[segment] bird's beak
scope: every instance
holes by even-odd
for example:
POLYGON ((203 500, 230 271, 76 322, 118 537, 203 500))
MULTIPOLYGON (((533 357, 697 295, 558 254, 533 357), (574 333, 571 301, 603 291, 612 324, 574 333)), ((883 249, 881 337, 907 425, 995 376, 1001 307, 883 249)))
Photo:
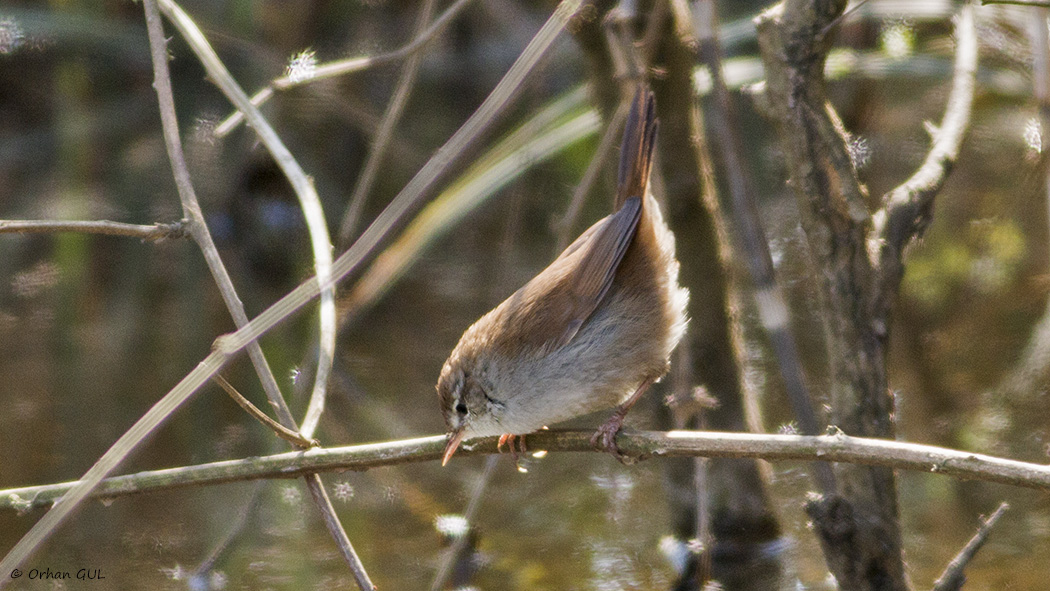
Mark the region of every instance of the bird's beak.
POLYGON ((464 429, 462 427, 450 433, 446 444, 442 462, 442 466, 445 466, 449 461, 457 449, 462 440, 464 439, 465 433, 464 429))

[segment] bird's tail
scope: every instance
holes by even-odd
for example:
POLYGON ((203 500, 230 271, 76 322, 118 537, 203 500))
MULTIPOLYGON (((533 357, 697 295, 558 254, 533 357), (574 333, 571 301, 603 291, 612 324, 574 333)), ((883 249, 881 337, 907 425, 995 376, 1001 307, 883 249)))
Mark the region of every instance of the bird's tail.
POLYGON ((655 102, 652 92, 644 85, 640 85, 635 95, 631 109, 626 121, 621 151, 618 181, 618 189, 615 207, 617 211, 629 197, 636 196, 644 200, 646 188, 649 180, 653 151, 658 125, 655 113, 655 102))

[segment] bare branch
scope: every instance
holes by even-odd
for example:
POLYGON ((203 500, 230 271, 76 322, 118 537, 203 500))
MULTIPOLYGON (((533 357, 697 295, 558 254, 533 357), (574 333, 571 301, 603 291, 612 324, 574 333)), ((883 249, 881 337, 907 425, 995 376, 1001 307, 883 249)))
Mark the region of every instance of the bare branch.
POLYGON ((1045 7, 1050 7, 1050 0, 981 0, 981 5, 996 4, 1005 4, 1026 6, 1045 7))
MULTIPOLYGON (((313 389, 300 433, 307 440, 311 439, 323 411, 327 384, 333 362, 336 336, 336 320, 334 286, 332 279, 332 247, 323 210, 311 178, 307 176, 275 131, 254 106, 221 61, 192 19, 173 0, 157 0, 161 9, 187 42, 209 74, 210 78, 243 113, 292 186, 300 203, 308 230, 318 282, 323 286, 320 290, 318 361, 313 389)), ((341 525, 317 475, 305 475, 306 484, 333 538, 347 562, 358 586, 364 591, 375 588, 341 525)), ((158 52, 164 48, 159 19, 153 18, 150 36, 158 78, 167 78, 167 65, 158 66, 158 52)), ((288 428, 296 425, 289 413, 281 418, 288 428)), ((171 112, 170 121, 174 122, 173 101, 170 97, 170 81, 167 81, 171 112)), ((279 413, 285 401, 271 399, 279 413)), ((176 182, 183 173, 188 185, 188 172, 176 171, 176 182)), ((150 12, 154 12, 153 2, 147 1, 150 12)), ((173 132, 177 142, 177 124, 173 132)))
MULTIPOLYGON (((94 489, 102 478, 108 475, 153 431, 235 355, 277 324, 304 306, 336 281, 354 271, 392 231, 423 193, 466 147, 488 128, 530 71, 534 68, 578 8, 582 0, 563 0, 486 100, 467 121, 409 183, 355 244, 333 264, 333 276, 325 280, 313 276, 273 304, 252 321, 232 333, 216 339, 212 352, 154 405, 100 457, 69 492, 62 503, 44 515, 0 562, 0 572, 9 572, 21 564, 72 512, 94 489)), ((204 40, 196 26, 183 32, 204 40)), ((167 8, 175 8, 169 0, 158 0, 167 8)), ((222 66, 212 51, 209 57, 222 66)), ((272 132, 261 117, 259 123, 272 132)), ((235 84, 231 88, 244 95, 235 84)), ((221 72, 230 77, 223 66, 221 72)), ((262 134, 263 128, 255 127, 262 134)))
MULTIPOLYGON (((344 246, 350 243, 358 227, 360 215, 369 192, 380 169, 389 143, 417 78, 423 55, 417 53, 410 56, 403 69, 375 136, 372 147, 364 166, 361 170, 348 206, 341 223, 338 238, 340 244, 344 246)), ((425 34, 437 0, 426 0, 420 10, 416 33, 417 38, 425 34)))
POLYGON ((971 561, 986 541, 995 525, 1009 507, 1007 503, 1003 502, 992 515, 983 521, 977 532, 953 560, 949 563, 944 572, 934 584, 933 591, 959 591, 965 582, 966 578, 963 572, 965 568, 971 561))
POLYGON ((253 404, 238 391, 221 375, 216 375, 212 379, 240 406, 250 415, 275 433, 279 437, 302 449, 319 446, 319 441, 315 439, 306 439, 297 432, 287 428, 272 419, 253 404))
POLYGON ((96 221, 21 220, 20 220, 0 220, 0 233, 50 233, 73 232, 104 235, 130 237, 152 242, 187 237, 187 222, 183 221, 168 223, 156 223, 152 225, 141 225, 102 220, 96 221))
MULTIPOLYGON (((182 146, 176 114, 168 64, 168 57, 163 28, 153 2, 144 4, 155 74, 154 84, 157 92, 163 134, 184 214, 189 221, 189 230, 203 255, 219 291, 237 327, 242 327, 249 322, 243 305, 208 228, 193 186, 182 146)), ((287 427, 294 427, 295 423, 261 348, 257 342, 248 345, 249 355, 265 392, 280 421, 287 427)))
POLYGON ((956 24, 956 54, 952 87, 942 122, 933 139, 933 144, 923 164, 914 175, 884 197, 884 206, 873 218, 875 243, 869 247, 872 253, 879 252, 883 270, 892 278, 900 274, 902 250, 912 238, 922 233, 931 220, 934 199, 944 183, 959 154, 963 138, 967 130, 974 96, 978 54, 974 9, 972 5, 963 5, 956 24))
POLYGON ((312 180, 301 167, 275 131, 250 100, 224 65, 194 21, 172 0, 159 0, 159 6, 193 51, 207 72, 209 78, 243 114, 290 183, 299 201, 308 230, 318 280, 324 286, 320 293, 318 360, 313 389, 300 432, 307 438, 311 438, 323 411, 326 387, 334 356, 336 333, 336 320, 334 288, 330 279, 332 271, 332 246, 323 210, 312 180))
MULTIPOLYGON (((696 35, 700 44, 701 63, 706 66, 711 75, 714 117, 706 117, 713 129, 714 141, 708 141, 721 156, 730 196, 732 218, 746 256, 750 274, 755 286, 754 296, 763 327, 767 333, 774 350, 788 398, 803 435, 817 435, 823 430, 822 421, 818 418, 802 366, 800 353, 789 323, 790 319, 785 295, 777 282, 767 237, 759 217, 754 180, 749 173, 738 119, 722 69, 721 47, 717 35, 716 7, 714 0, 697 3, 696 35)), ((835 477, 829 464, 820 462, 813 465, 813 478, 823 494, 833 494, 836 488, 835 477)))
POLYGON ((556 249, 559 253, 569 244, 573 228, 581 211, 587 196, 597 180, 598 176, 614 147, 618 144, 631 103, 629 95, 625 95, 621 100, 616 110, 607 125, 597 148, 590 162, 573 194, 567 211, 556 223, 557 243, 556 249))
POLYGON ((305 475, 308 489, 316 505, 322 509, 320 513, 331 536, 339 542, 337 546, 344 559, 350 566, 358 587, 363 591, 376 591, 376 587, 369 578, 360 559, 350 543, 327 493, 319 474, 315 472, 305 475))
MULTIPOLYGON (((273 80, 270 85, 263 88, 251 97, 251 104, 257 107, 263 104, 273 96, 275 90, 284 90, 323 79, 355 73, 366 69, 400 60, 413 55, 431 43, 471 0, 458 0, 450 6, 427 28, 406 45, 394 51, 380 55, 351 58, 329 62, 312 69, 309 76, 300 78, 285 75, 273 80)), ((225 119, 216 127, 214 132, 217 137, 225 136, 244 120, 243 112, 237 111, 225 119)))
MULTIPOLYGON (((617 435, 617 445, 627 455, 641 457, 697 457, 756 458, 771 461, 825 461, 887 467, 997 483, 1050 492, 1050 465, 1031 463, 934 446, 880 439, 853 437, 842 434, 815 436, 734 433, 703 431, 628 431, 617 435)), ((445 435, 420 438, 331 448, 321 448, 147 472, 105 479, 90 495, 94 498, 112 498, 155 491, 263 479, 289 479, 317 472, 356 470, 440 460, 446 440, 445 435)), ((77 482, 0 490, 0 509, 26 510, 49 505, 67 493, 77 482)), ((533 451, 594 453, 590 442, 593 430, 548 430, 527 435, 527 446, 533 451)), ((496 449, 497 437, 471 440, 457 452, 457 457, 498 453, 496 449)))

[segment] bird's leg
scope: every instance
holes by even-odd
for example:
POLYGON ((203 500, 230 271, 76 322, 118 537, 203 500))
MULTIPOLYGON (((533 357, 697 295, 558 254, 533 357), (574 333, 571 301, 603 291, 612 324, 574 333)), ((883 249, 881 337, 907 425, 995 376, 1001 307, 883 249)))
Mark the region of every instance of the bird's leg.
POLYGON ((598 429, 591 439, 591 443, 595 448, 609 452, 622 461, 623 457, 616 444, 615 438, 622 426, 628 412, 654 382, 654 378, 647 378, 626 401, 620 404, 609 419, 602 425, 598 429))
MULTIPOLYGON (((508 433, 500 435, 497 445, 497 450, 501 453, 503 453, 502 447, 506 444, 508 445, 508 449, 516 465, 518 462, 518 452, 515 448, 515 440, 520 436, 508 433)), ((519 445, 524 453, 524 436, 521 436, 519 440, 519 445)))
POLYGON ((497 450, 503 454, 503 446, 508 444, 508 449, 516 466, 523 472, 526 470, 520 465, 519 458, 519 452, 523 457, 527 452, 525 439, 525 435, 518 435, 508 433, 500 435, 497 445, 497 450), (515 440, 517 440, 517 448, 515 448, 515 440))

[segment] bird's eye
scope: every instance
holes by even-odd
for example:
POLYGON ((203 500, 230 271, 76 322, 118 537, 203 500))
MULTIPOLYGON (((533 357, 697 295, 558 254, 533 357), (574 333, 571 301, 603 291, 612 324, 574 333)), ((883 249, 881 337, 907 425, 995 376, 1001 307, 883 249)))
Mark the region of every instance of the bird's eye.
POLYGON ((458 403, 455 407, 456 412, 462 415, 463 415, 467 414, 468 410, 466 405, 465 404, 461 402, 462 403, 458 403))

